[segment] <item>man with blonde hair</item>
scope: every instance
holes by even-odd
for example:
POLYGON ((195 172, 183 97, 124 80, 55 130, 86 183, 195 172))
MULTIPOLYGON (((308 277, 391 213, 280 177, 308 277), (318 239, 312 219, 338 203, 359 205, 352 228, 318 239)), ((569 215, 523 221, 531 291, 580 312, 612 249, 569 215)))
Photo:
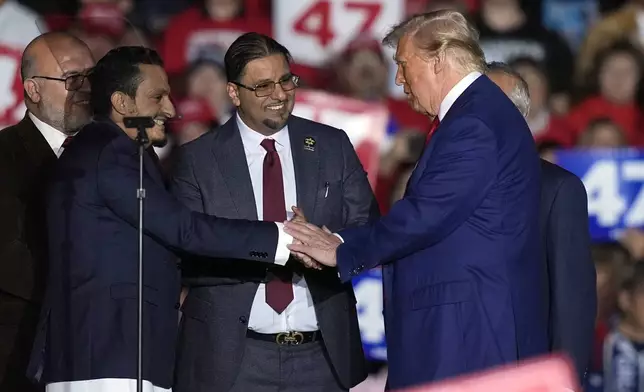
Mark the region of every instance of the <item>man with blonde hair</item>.
POLYGON ((538 155, 529 129, 521 114, 504 93, 485 75, 486 62, 477 41, 478 34, 458 11, 443 10, 413 17, 397 26, 384 39, 384 43, 397 47, 395 58, 398 65, 396 82, 403 87, 410 103, 416 110, 435 118, 436 129, 429 133, 426 147, 411 177, 404 197, 392 206, 389 214, 364 226, 345 229, 333 234, 307 223, 287 223, 284 230, 302 242, 288 247, 295 252, 337 269, 342 281, 347 282, 360 273, 378 266, 383 267, 385 321, 389 368, 388 388, 398 389, 435 381, 518 361, 547 352, 547 312, 544 283, 546 271, 541 261, 539 235, 540 168, 538 155))

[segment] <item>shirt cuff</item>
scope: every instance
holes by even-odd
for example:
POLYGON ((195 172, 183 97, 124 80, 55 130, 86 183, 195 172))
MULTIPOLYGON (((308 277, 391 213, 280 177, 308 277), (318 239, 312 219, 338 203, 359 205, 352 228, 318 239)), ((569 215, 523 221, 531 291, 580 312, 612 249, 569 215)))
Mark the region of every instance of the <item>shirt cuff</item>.
POLYGON ((290 257, 290 250, 286 247, 293 242, 293 237, 284 231, 284 224, 280 222, 275 222, 278 230, 278 241, 277 248, 275 254, 275 258, 274 263, 278 265, 285 265, 290 257))
MULTIPOLYGON (((344 241, 342 237, 337 233, 333 233, 334 235, 342 241, 343 244, 344 242, 344 241)), ((337 273, 339 279, 340 277, 341 279, 341 275, 340 272, 337 273)), ((337 255, 336 256, 337 258, 337 255)))

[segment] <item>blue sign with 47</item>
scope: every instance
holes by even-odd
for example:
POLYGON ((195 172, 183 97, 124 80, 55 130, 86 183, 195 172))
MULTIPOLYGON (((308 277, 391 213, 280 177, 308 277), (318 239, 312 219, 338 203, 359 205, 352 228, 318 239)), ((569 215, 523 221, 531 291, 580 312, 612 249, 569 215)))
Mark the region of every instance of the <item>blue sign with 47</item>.
POLYGON ((577 175, 583 182, 588 195, 589 228, 592 238, 599 241, 614 240, 626 228, 633 227, 644 228, 644 151, 633 149, 603 149, 599 150, 569 150, 557 152, 555 163, 577 175))

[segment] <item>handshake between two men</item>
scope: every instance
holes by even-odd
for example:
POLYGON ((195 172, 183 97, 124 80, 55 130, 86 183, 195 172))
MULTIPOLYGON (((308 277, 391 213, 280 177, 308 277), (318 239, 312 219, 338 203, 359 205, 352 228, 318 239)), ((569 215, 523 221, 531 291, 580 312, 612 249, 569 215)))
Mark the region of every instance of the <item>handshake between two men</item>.
POLYGON ((293 255, 304 265, 309 268, 320 269, 324 266, 336 267, 336 249, 342 242, 341 238, 333 234, 325 225, 321 228, 308 222, 301 209, 293 205, 292 209, 294 216, 290 221, 284 222, 284 231, 293 237, 293 242, 287 246, 293 255))

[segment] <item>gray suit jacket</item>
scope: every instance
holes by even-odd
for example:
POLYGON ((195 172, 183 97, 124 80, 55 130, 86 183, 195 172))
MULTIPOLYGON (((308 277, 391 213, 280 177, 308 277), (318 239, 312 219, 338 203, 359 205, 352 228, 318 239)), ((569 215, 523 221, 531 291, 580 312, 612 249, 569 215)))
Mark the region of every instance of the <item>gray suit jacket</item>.
MULTIPOLYGON (((225 391, 232 387, 240 368, 251 307, 259 283, 266 281, 267 269, 264 262, 253 265, 231 261, 227 264, 196 262, 183 258, 183 282, 191 288, 184 303, 178 346, 174 390, 178 392, 225 391)), ((333 231, 352 226, 361 225, 378 216, 378 209, 365 172, 347 136, 343 131, 291 115, 288 125, 295 170, 298 206, 302 208, 308 220, 317 225, 325 225, 333 231), (314 150, 304 149, 307 136, 315 140, 314 150), (327 182, 329 194, 325 198, 327 182)), ((181 147, 172 183, 174 193, 191 209, 221 217, 257 220, 255 201, 241 138, 234 115, 225 125, 181 147)), ((351 285, 341 283, 334 268, 320 271, 302 269, 311 293, 324 342, 340 384, 348 389, 367 378, 355 306, 356 302, 351 285)))

